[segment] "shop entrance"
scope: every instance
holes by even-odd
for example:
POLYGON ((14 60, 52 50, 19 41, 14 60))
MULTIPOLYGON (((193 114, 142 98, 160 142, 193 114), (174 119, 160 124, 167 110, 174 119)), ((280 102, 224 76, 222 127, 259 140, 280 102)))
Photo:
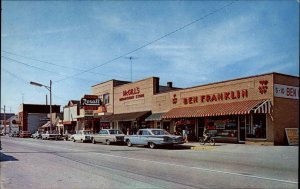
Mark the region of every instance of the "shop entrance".
POLYGON ((180 119, 175 122, 175 135, 179 135, 183 136, 185 132, 187 135, 188 141, 197 141, 195 129, 195 125, 196 121, 193 119, 180 119))

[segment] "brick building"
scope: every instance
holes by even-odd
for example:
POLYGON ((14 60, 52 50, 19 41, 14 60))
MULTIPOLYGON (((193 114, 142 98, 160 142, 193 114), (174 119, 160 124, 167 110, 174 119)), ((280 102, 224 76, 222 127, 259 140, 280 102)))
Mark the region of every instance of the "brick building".
MULTIPOLYGON (((19 109, 19 111, 20 131, 28 131, 32 133, 36 131, 41 126, 46 123, 49 119, 47 115, 50 114, 50 107, 49 105, 31 104, 20 104, 19 109)), ((52 111, 53 115, 61 113, 60 112, 60 105, 52 105, 52 111)), ((55 119, 54 117, 53 122, 55 119)))
POLYGON ((182 89, 173 87, 170 81, 167 86, 160 86, 158 77, 152 77, 131 83, 122 81, 112 80, 92 86, 92 94, 100 96, 106 107, 98 109, 96 114, 101 115, 100 124, 107 125, 113 128, 118 128, 124 131, 128 128, 132 131, 142 127, 163 128, 172 133, 182 133, 183 130, 189 130, 189 140, 195 140, 202 135, 204 127, 208 128, 210 133, 214 135, 218 141, 242 143, 254 141, 255 142, 262 142, 277 145, 286 145, 287 141, 285 133, 285 128, 299 128, 299 77, 292 76, 278 73, 269 73, 265 74, 214 83, 182 89), (103 111, 107 114, 113 115, 104 115, 103 111))

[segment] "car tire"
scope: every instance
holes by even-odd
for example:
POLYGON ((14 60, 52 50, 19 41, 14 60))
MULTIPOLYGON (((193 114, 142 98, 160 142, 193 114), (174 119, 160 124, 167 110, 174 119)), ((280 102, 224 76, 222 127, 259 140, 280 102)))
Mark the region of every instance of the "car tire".
POLYGON ((92 140, 93 145, 94 144, 96 144, 96 142, 94 138, 92 140))
POLYGON ((130 140, 127 140, 126 142, 128 147, 132 147, 132 144, 130 140))
POLYGON ((149 146, 152 150, 153 149, 156 147, 155 143, 151 142, 150 144, 149 142, 149 146))
POLYGON ((106 145, 110 145, 111 144, 110 140, 106 140, 106 145))
POLYGON ((73 142, 76 142, 75 138, 73 138, 73 142))

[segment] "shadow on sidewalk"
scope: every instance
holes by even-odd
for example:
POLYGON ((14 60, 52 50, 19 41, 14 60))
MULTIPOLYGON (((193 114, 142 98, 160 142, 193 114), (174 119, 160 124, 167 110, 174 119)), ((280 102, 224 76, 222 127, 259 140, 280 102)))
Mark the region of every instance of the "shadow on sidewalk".
POLYGON ((3 154, 5 153, 0 152, 0 162, 7 161, 17 161, 19 160, 14 157, 9 155, 3 154))

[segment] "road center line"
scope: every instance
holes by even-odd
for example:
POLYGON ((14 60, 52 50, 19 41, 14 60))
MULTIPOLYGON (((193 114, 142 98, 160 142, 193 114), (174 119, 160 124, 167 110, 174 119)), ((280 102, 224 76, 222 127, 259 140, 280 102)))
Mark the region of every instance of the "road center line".
POLYGON ((292 184, 298 184, 298 182, 294 181, 285 180, 277 179, 266 177, 257 176, 253 175, 249 175, 238 173, 233 172, 223 171, 212 169, 203 168, 199 167, 190 166, 174 164, 170 163, 147 160, 135 158, 121 156, 109 154, 102 154, 101 152, 101 155, 113 157, 126 159, 130 160, 147 162, 159 164, 172 166, 188 168, 195 169, 199 170, 212 172, 217 173, 226 174, 238 176, 254 178, 258 179, 275 181, 278 182, 282 182, 292 184))

